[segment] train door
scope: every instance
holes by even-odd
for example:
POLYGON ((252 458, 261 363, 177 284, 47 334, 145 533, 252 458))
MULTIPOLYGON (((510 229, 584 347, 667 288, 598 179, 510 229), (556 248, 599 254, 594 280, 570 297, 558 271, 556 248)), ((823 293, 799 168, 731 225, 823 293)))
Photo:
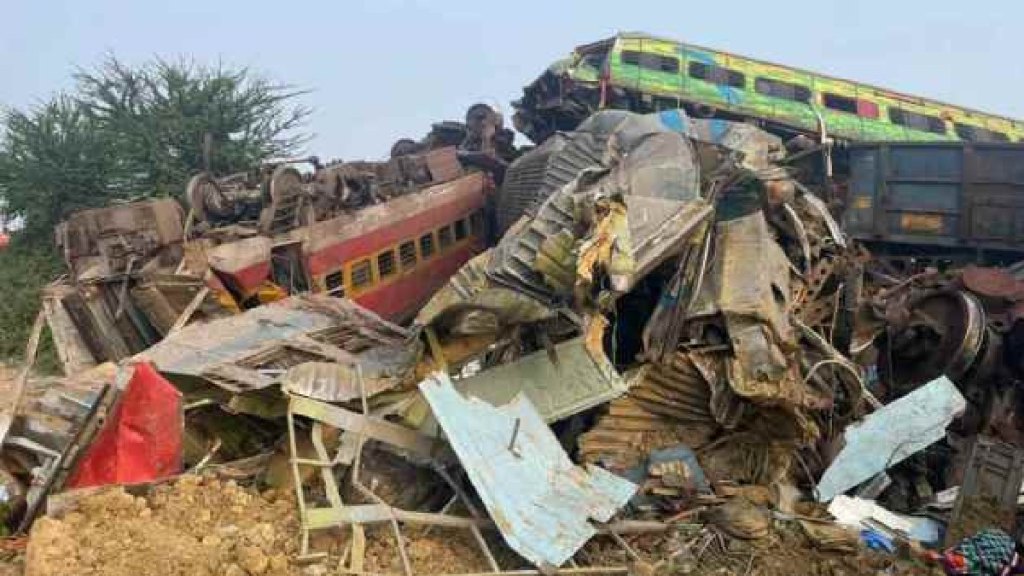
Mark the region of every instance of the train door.
POLYGON ((271 251, 271 276, 274 283, 285 290, 289 294, 303 293, 310 291, 310 283, 303 257, 302 244, 300 240, 274 245, 271 251))

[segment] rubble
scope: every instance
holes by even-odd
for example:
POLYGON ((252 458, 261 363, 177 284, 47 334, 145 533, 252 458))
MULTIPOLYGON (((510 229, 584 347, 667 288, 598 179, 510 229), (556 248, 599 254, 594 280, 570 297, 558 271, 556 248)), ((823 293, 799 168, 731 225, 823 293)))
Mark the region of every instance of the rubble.
POLYGON ((6 412, 11 426, 0 455, 0 503, 26 501, 12 530, 30 533, 26 574, 208 573, 212 574, 421 573, 609 574, 670 571, 786 574, 832 570, 854 574, 923 567, 929 558, 900 547, 939 546, 939 527, 964 537, 996 526, 1010 531, 1020 486, 1018 400, 1022 276, 1017 268, 896 268, 849 237, 828 205, 788 162, 786 142, 749 124, 690 118, 680 109, 644 114, 605 110, 517 158, 497 114, 474 106, 464 126, 437 125, 427 139, 398 142, 389 161, 322 164, 314 158, 274 162, 245 175, 192 179, 188 214, 163 201, 77 214, 60 231, 72 278, 47 290, 43 310, 70 378, 49 390, 59 396, 78 379, 90 399, 46 402, 67 421, 45 418, 32 395, 6 412), (132 368, 160 385, 146 389, 158 407, 136 402, 132 368), (998 496, 992 518, 969 506, 982 487, 998 496), (433 215, 439 218, 424 237, 403 228, 433 215), (71 491, 81 485, 144 484, 71 491), (363 260, 368 286, 352 276, 363 260))
POLYGON ((942 439, 945 435, 945 430, 956 417, 963 413, 965 402, 953 383, 947 377, 941 377, 880 409, 844 432, 844 446, 821 476, 815 488, 817 500, 827 503, 834 497, 868 480, 890 467, 898 464, 913 454, 942 439))

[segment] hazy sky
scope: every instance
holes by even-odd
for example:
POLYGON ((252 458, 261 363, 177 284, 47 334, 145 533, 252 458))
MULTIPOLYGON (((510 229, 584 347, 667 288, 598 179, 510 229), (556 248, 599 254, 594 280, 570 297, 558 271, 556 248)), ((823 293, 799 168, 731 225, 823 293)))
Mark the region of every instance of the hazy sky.
POLYGON ((365 3, 344 1, 173 0, 150 2, 143 0, 0 0, 0 106, 27 107, 68 86, 74 66, 92 66, 109 52, 134 63, 155 56, 189 55, 201 61, 249 66, 274 79, 313 90, 304 101, 316 110, 309 127, 315 136, 308 149, 324 158, 376 158, 385 156, 392 142, 403 136, 421 137, 435 120, 462 118, 465 108, 478 100, 498 104, 510 118, 509 102, 552 61, 567 54, 573 46, 606 37, 619 30, 637 30, 823 72, 1024 119, 1024 66, 1020 62, 1024 1, 862 0, 804 2, 727 0, 600 1, 520 0, 512 2, 379 0, 365 3))

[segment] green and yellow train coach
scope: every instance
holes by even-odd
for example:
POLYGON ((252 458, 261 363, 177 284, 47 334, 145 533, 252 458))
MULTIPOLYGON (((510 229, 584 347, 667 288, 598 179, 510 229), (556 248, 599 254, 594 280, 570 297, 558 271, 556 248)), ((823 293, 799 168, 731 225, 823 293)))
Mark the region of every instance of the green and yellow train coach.
POLYGON ((643 112, 683 107, 693 115, 755 120, 773 131, 822 135, 848 141, 939 141, 1016 142, 1024 140, 1024 122, 873 86, 639 33, 621 33, 611 38, 577 47, 569 58, 556 63, 525 89, 523 98, 515 103, 517 128, 535 141, 541 141, 556 130, 571 130, 592 112, 602 108, 620 108, 643 112))

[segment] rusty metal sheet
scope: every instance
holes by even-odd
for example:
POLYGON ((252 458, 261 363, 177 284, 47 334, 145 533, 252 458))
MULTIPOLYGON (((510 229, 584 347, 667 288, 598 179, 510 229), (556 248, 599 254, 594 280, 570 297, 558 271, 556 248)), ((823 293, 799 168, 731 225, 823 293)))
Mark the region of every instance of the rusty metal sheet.
MULTIPOLYGON (((830 405, 831 399, 802 383, 798 363, 792 354, 796 340, 796 333, 789 319, 791 304, 790 274, 792 266, 782 249, 774 239, 762 212, 716 223, 715 258, 691 316, 713 318, 720 315, 728 332, 732 353, 725 364, 728 384, 735 393, 756 403, 785 407, 792 410, 798 407, 821 409, 830 405)), ((803 435, 811 434, 814 430, 801 426, 803 435)))
POLYGON ((240 393, 273 385, 289 367, 311 361, 343 361, 374 356, 373 349, 381 347, 418 346, 408 331, 390 323, 350 301, 322 295, 305 295, 293 297, 249 310, 242 314, 189 325, 140 354, 140 358, 151 362, 162 372, 174 375, 198 376, 232 392, 240 393))
POLYGON ((412 376, 418 355, 416 347, 406 345, 371 349, 358 357, 353 354, 352 363, 326 362, 308 362, 289 368, 281 379, 282 387, 288 392, 327 402, 341 403, 360 399, 361 395, 355 365, 360 366, 363 383, 363 392, 369 397, 397 387, 408 377, 412 376))
POLYGON ((795 335, 788 322, 788 310, 790 295, 790 263, 782 249, 774 239, 762 212, 758 211, 750 215, 717 223, 715 232, 716 252, 715 259, 706 279, 698 302, 690 316, 713 315, 720 312, 729 317, 750 316, 767 324, 775 338, 781 341, 791 342, 795 335))
POLYGON ((630 499, 637 489, 636 485, 594 465, 584 469, 574 465, 562 448, 557 438, 525 395, 519 395, 503 407, 496 407, 477 399, 463 397, 444 373, 436 373, 418 385, 470 479, 509 546, 529 561, 542 568, 560 567, 597 532, 589 519, 605 522, 630 499))
POLYGON ((424 159, 433 182, 447 182, 460 177, 463 173, 462 165, 459 163, 455 147, 444 147, 434 150, 430 150, 423 154, 424 159))

